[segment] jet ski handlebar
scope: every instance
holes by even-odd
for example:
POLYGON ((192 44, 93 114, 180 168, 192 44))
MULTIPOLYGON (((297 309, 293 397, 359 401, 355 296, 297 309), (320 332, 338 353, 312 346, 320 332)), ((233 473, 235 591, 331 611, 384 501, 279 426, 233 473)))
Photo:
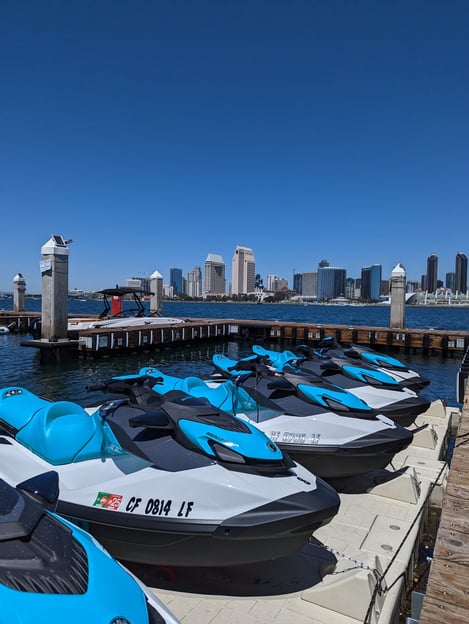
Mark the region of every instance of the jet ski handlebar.
POLYGON ((149 375, 143 375, 141 376, 137 375, 135 376, 131 376, 124 378, 111 378, 95 385, 87 385, 84 389, 88 392, 96 391, 109 392, 114 392, 128 395, 132 393, 132 388, 136 386, 145 386, 150 388, 159 383, 163 383, 163 377, 156 377, 149 375))
POLYGON ((228 372, 238 371, 252 375, 259 374, 263 372, 270 372, 268 364, 268 357, 261 355, 257 355, 255 356, 238 360, 234 365, 227 367, 228 372))

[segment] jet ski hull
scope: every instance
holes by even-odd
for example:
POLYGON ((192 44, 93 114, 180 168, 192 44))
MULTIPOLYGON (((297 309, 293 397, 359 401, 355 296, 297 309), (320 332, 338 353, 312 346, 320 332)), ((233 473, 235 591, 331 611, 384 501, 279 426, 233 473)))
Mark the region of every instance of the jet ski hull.
MULTIPOLYGON (((305 544, 318 527, 330 521, 338 511, 340 500, 335 490, 289 458, 273 466, 267 460, 251 466, 250 462, 224 465, 203 453, 182 446, 167 432, 138 426, 133 429, 135 453, 123 450, 116 441, 111 446, 100 438, 98 447, 86 443, 81 450, 83 460, 64 460, 65 446, 84 443, 76 434, 53 438, 54 428, 35 427, 38 415, 61 408, 52 423, 59 428, 63 419, 66 434, 72 431, 65 424, 76 425, 78 418, 88 420, 99 428, 99 419, 65 402, 49 403, 35 411, 26 409, 26 405, 44 405, 25 391, 14 387, 3 391, 4 402, 0 404, 0 477, 9 483, 14 484, 51 469, 56 470, 59 476, 60 495, 57 505, 58 512, 77 522, 102 542, 116 558, 159 565, 210 566, 232 565, 272 559, 296 552, 305 544)), ((68 450, 70 457, 79 457, 74 447, 68 450)), ((266 436, 262 436, 274 452, 276 447, 266 436)), ((203 425, 208 434, 214 431, 206 421, 203 425)), ((241 421, 232 424, 239 429, 241 421)), ((142 410, 131 409, 134 414, 142 410)), ((121 411, 126 415, 128 407, 121 411)))
POLYGON ((339 446, 329 445, 317 446, 313 452, 301 444, 277 442, 278 446, 285 452, 289 453, 292 458, 310 471, 320 475, 325 480, 348 478, 361 475, 367 472, 386 468, 392 461, 396 453, 406 448, 411 442, 413 437, 411 433, 403 430, 401 438, 397 438, 394 431, 380 432, 379 436, 369 435, 350 443, 339 446), (388 443, 385 439, 388 432, 388 443))
POLYGON ((59 501, 58 511, 88 531, 103 544, 114 557, 126 561, 157 565, 192 566, 213 566, 242 565, 275 559, 293 554, 301 549, 315 530, 328 523, 338 510, 340 502, 335 491, 326 482, 318 481, 318 488, 313 492, 298 494, 274 502, 219 523, 162 521, 160 531, 156 529, 154 519, 147 523, 141 520, 131 524, 125 514, 113 514, 106 524, 98 512, 59 501))

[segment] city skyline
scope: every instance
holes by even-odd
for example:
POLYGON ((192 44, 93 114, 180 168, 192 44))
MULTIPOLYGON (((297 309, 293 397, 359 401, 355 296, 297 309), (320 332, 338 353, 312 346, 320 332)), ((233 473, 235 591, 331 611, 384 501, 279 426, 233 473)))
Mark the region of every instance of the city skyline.
MULTIPOLYGON (((382 264, 378 262, 364 265, 360 268, 358 275, 350 275, 346 266, 340 267, 323 258, 310 270, 301 272, 296 270, 290 277, 270 272, 263 274, 259 272, 255 261, 256 253, 255 249, 237 244, 230 256, 230 260, 226 263, 224 255, 210 252, 201 264, 193 263, 192 269, 188 270, 179 266, 171 266, 166 276, 157 266, 150 269, 145 275, 142 271, 139 275, 126 274, 121 280, 112 283, 122 285, 130 280, 147 279, 155 270, 160 273, 166 286, 174 287, 177 282, 175 293, 179 295, 182 291, 182 280, 197 282, 197 272, 204 283, 207 266, 207 262, 215 261, 216 264, 223 264, 223 273, 224 293, 228 295, 232 288, 232 273, 226 271, 227 267, 233 267, 235 257, 238 251, 249 252, 248 262, 253 264, 252 273, 261 277, 265 286, 268 278, 276 277, 287 282, 289 289, 294 289, 294 276, 317 273, 319 267, 328 263, 331 268, 339 269, 344 271, 344 281, 350 279, 361 280, 363 273, 373 273, 376 267, 380 267, 379 273, 380 280, 389 281, 394 266, 390 268, 389 273, 385 272, 382 264)), ((452 270, 440 274, 438 254, 432 253, 424 261, 427 269, 417 278, 410 277, 407 271, 405 262, 399 262, 406 270, 406 282, 418 283, 418 287, 433 293, 436 289, 435 285, 438 281, 445 288, 448 274, 452 274, 455 281, 453 292, 457 292, 456 284, 467 283, 467 255, 463 252, 459 251, 454 253, 452 270), (430 288, 435 286, 434 290, 429 289, 426 281, 430 270, 433 275, 430 288)), ((91 292, 110 287, 109 284, 94 288, 84 288, 78 285, 71 286, 69 274, 69 286, 71 290, 91 292)), ((39 294, 41 290, 41 281, 37 290, 31 289, 27 277, 23 271, 18 271, 25 279, 27 291, 31 294, 39 294)), ((0 288, 0 292, 11 293, 13 289, 13 281, 17 273, 11 277, 11 287, 0 288)), ((206 288, 202 286, 201 293, 194 289, 191 296, 202 297, 206 288)), ((376 299, 376 292, 370 292, 370 298, 376 299)), ((217 292, 222 292, 218 281, 217 292)), ((73 253, 73 246, 71 246, 70 257, 73 253)))
POLYGON ((278 275, 292 284, 293 273, 313 271, 323 257, 357 279, 363 266, 381 263, 384 277, 401 261, 410 280, 420 281, 431 253, 439 255, 439 279, 454 271, 454 254, 466 249, 469 226, 467 167, 469 84, 467 77, 469 2, 428 0, 377 2, 253 0, 248 3, 225 3, 209 0, 81 2, 4 2, 0 27, 0 63, 4 87, 0 105, 0 204, 3 210, 0 237, 0 291, 11 291, 13 277, 21 271, 30 293, 41 291, 40 250, 53 233, 74 240, 70 247, 70 289, 97 290, 158 270, 168 284, 171 268, 180 267, 186 275, 194 266, 203 267, 207 253, 222 254, 227 265, 227 281, 231 281, 230 259, 237 244, 254 249, 257 273, 278 275))

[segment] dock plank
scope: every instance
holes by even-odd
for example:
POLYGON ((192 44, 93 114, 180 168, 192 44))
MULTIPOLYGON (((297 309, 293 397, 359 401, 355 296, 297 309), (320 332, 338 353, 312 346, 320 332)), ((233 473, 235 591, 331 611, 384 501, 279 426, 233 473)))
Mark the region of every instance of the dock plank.
POLYGON ((469 607, 469 484, 469 387, 466 392, 461 419, 456 436, 448 479, 443 499, 441 516, 437 534, 433 557, 422 607, 419 618, 419 624, 440 624, 445 621, 452 624, 467 623, 469 607))

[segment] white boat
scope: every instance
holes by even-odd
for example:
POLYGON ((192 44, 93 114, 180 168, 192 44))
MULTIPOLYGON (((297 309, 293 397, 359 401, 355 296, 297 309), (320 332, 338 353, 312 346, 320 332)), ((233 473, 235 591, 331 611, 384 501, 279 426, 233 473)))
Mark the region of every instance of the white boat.
POLYGON ((99 328, 121 328, 138 326, 153 325, 158 326, 170 324, 179 324, 184 322, 183 319, 153 315, 147 315, 141 296, 145 292, 138 288, 117 286, 114 288, 105 289, 97 292, 103 295, 103 310, 98 317, 76 317, 68 319, 68 334, 70 338, 77 338, 80 332, 88 329, 99 328), (125 310, 122 306, 122 302, 125 297, 131 294, 134 306, 125 310), (117 311, 114 311, 109 301, 110 297, 113 301, 118 300, 118 306, 117 311))
POLYGON ((8 327, 6 326, 0 325, 0 334, 6 334, 10 333, 10 331, 8 327))

